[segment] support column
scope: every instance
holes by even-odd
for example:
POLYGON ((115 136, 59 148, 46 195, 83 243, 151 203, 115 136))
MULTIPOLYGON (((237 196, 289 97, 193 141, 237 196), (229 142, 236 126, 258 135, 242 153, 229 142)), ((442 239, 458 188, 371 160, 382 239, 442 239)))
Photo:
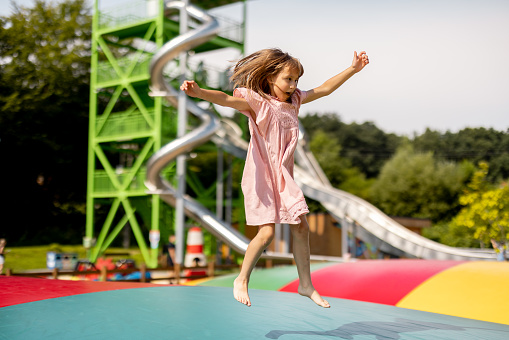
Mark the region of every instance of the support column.
POLYGON ((281 248, 282 234, 282 228, 283 228, 282 224, 278 223, 276 223, 275 226, 275 238, 274 236, 275 247, 274 251, 277 252, 282 252, 281 248))
POLYGON ((348 250, 348 237, 349 223, 346 217, 346 216, 342 218, 341 223, 341 247, 342 255, 343 259, 347 259, 349 251, 348 250))
MULTIPOLYGON (((217 153, 217 168, 216 201, 216 216, 219 220, 223 220, 223 208, 224 194, 224 190, 223 171, 224 173, 223 159, 224 151, 220 148, 218 148, 217 153)), ((216 264, 220 265, 222 261, 222 243, 218 238, 216 241, 216 264)))
MULTIPOLYGON (((183 263, 184 253, 184 230, 185 223, 184 200, 186 185, 186 155, 181 155, 177 157, 177 164, 176 168, 178 187, 176 201, 176 263, 180 265, 183 263)), ((187 112, 186 103, 187 99, 186 94, 180 90, 178 100, 178 125, 177 138, 180 138, 186 134, 187 126, 187 112)), ((180 35, 181 35, 187 32, 188 24, 188 19, 187 10, 188 0, 184 0, 185 6, 180 13, 180 35)), ((179 57, 180 67, 180 84, 185 80, 187 59, 187 52, 182 52, 179 57)))
MULTIPOLYGON (((226 197, 225 218, 226 222, 230 225, 232 224, 233 200, 233 156, 229 155, 227 156, 228 174, 227 178, 226 197)), ((231 263, 230 257, 231 251, 228 246, 225 251, 226 251, 225 258, 226 256, 226 265, 231 263)))
POLYGON ((284 224, 282 225, 283 229, 283 233, 284 245, 282 250, 280 251, 287 254, 290 253, 290 228, 289 224, 284 224))
POLYGON ((94 231, 94 198, 92 193, 94 192, 94 170, 96 166, 95 161, 95 154, 94 150, 95 146, 95 134, 97 107, 97 98, 95 94, 95 85, 97 77, 98 51, 97 34, 99 17, 98 12, 98 1, 95 1, 94 6, 94 11, 92 25, 92 30, 91 49, 92 53, 91 57, 90 96, 89 104, 90 110, 89 126, 88 149, 87 176, 86 216, 86 233, 83 239, 83 244, 87 252, 87 257, 90 257, 90 251, 93 245, 94 231))

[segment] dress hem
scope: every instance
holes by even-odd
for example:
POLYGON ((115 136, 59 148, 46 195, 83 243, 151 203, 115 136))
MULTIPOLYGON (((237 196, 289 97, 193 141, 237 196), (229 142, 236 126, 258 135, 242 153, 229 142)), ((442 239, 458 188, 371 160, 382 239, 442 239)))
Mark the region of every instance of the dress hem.
POLYGON ((283 221, 276 222, 273 220, 266 221, 258 223, 251 223, 247 221, 246 220, 246 225, 251 226, 258 226, 270 224, 299 224, 302 222, 300 218, 300 217, 309 213, 309 211, 307 208, 306 211, 303 211, 299 212, 298 220, 290 221, 283 220, 283 221))

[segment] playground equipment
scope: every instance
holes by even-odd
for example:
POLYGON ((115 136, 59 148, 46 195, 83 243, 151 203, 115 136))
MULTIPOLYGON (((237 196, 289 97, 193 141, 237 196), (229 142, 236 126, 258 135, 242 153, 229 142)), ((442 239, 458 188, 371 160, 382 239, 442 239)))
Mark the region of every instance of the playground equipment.
POLYGON ((326 309, 315 306, 310 300, 299 295, 254 289, 249 292, 254 305, 249 308, 237 302, 232 296, 231 288, 211 287, 160 286, 144 284, 50 280, 30 278, 10 277, 0 279, 0 321, 3 337, 9 339, 76 338, 114 338, 139 339, 148 338, 199 339, 332 339, 479 339, 501 340, 509 337, 509 325, 437 314, 385 305, 333 298, 327 298, 333 308, 326 309))
MULTIPOLYGON (((165 43, 179 35, 179 17, 167 12, 174 7, 165 8, 164 0, 135 0, 122 2, 121 7, 99 9, 99 1, 95 0, 93 21, 90 100, 90 118, 88 164, 86 236, 83 241, 85 248, 90 249, 89 260, 95 262, 120 234, 128 241, 132 232, 148 267, 156 267, 159 250, 157 240, 168 238, 170 231, 169 225, 173 224, 173 210, 156 195, 148 193, 144 183, 147 173, 147 159, 176 135, 176 111, 174 106, 167 105, 162 97, 151 96, 149 88, 150 79, 149 68, 153 56, 165 43), (148 246, 145 227, 150 229, 150 244, 148 246), (100 209, 103 213, 97 214, 100 209)), ((219 35, 194 49, 197 53, 228 48, 243 51, 243 24, 219 18, 219 35)), ((201 4, 208 9, 223 4, 238 2, 238 0, 226 0, 219 2, 208 2, 201 4)), ((174 169, 171 165, 162 172, 167 180, 173 177, 174 169)), ((205 79, 205 73, 201 67, 195 67, 196 78, 205 79)), ((222 87, 224 77, 220 77, 217 83, 207 82, 208 86, 222 87)), ((174 64, 164 70, 171 76, 175 70, 174 64)), ((189 173, 188 180, 192 179, 193 173, 189 173)), ((234 197, 233 205, 239 204, 234 197)))
MULTIPOLYGON (((200 120, 200 125, 191 132, 164 145, 163 127, 175 125, 173 121, 162 122, 163 112, 174 111, 178 105, 176 83, 163 76, 165 68, 180 53, 191 49, 198 52, 235 43, 225 38, 218 43, 220 30, 216 19, 200 8, 177 1, 164 3, 160 1, 156 19, 137 22, 136 29, 141 30, 135 36, 143 36, 144 40, 154 40, 158 49, 153 55, 142 49, 128 59, 137 61, 135 66, 117 66, 113 57, 110 61, 117 76, 114 80, 100 80, 99 75, 107 72, 96 72, 97 82, 92 81, 91 91, 94 95, 107 85, 115 88, 102 116, 91 114, 91 128, 89 162, 89 192, 87 200, 87 240, 93 237, 93 209, 95 200, 112 199, 109 215, 100 233, 92 255, 92 261, 108 246, 124 226, 129 223, 149 267, 156 265, 157 248, 147 249, 135 215, 140 214, 155 233, 159 230, 160 214, 165 208, 159 205, 159 198, 171 206, 175 206, 175 190, 168 179, 173 169, 167 166, 179 155, 184 154, 210 140, 219 148, 238 158, 245 158, 247 143, 241 136, 241 129, 232 120, 219 117, 188 98, 186 104, 187 110, 200 120), (104 150, 119 149, 118 145, 125 139, 138 141, 137 157, 130 168, 114 168, 108 161, 104 150), (184 11, 197 22, 190 31, 182 35, 178 35, 173 14, 177 9, 184 11), (113 126, 113 118, 131 124, 134 119, 143 129, 130 134, 121 133, 107 134, 113 126), (132 97, 136 107, 117 114, 112 113, 115 103, 126 90, 132 97), (173 27, 173 38, 164 44, 162 27, 173 27), (150 74, 137 75, 136 69, 150 65, 150 74), (105 182, 112 188, 105 190, 97 185, 105 182), (140 202, 141 197, 151 198, 150 204, 140 202), (96 158, 101 162, 102 169, 95 169, 96 158), (116 215, 122 209, 126 213, 120 220, 116 215), (171 107, 164 106, 162 98, 171 103, 171 107), (152 99, 148 93, 148 82, 150 82, 152 99), (117 226, 110 230, 115 221, 117 226)), ((320 201, 339 222, 344 233, 343 242, 347 240, 346 234, 349 229, 357 237, 388 254, 413 258, 467 260, 496 260, 494 251, 454 248, 439 244, 415 234, 398 224, 375 207, 355 196, 332 187, 314 157, 307 149, 303 129, 296 154, 295 178, 306 196, 320 201)), ((184 209, 187 216, 200 223, 207 231, 239 253, 244 253, 250 240, 194 197, 184 196, 184 209)), ((94 28, 100 33, 113 34, 118 37, 133 35, 133 29, 121 26, 113 30, 99 30, 99 20, 95 13, 94 28)), ((281 251, 267 251, 261 256, 268 258, 292 258, 291 254, 281 251)), ((93 45, 99 45, 106 55, 110 54, 104 40, 98 39, 93 45)), ((312 256, 313 259, 338 261, 342 259, 323 256, 312 256)), ((93 69, 102 66, 93 60, 93 69)), ((241 50, 242 42, 235 45, 241 50)), ((347 250, 344 243, 342 249, 347 250)))
MULTIPOLYGON (((345 227, 354 225, 359 238, 375 244, 380 249, 393 255, 430 259, 478 259, 495 260, 494 252, 454 248, 437 243, 411 232, 397 223, 367 202, 355 196, 332 187, 311 153, 305 150, 305 139, 300 137, 300 146, 297 150, 296 159, 295 178, 302 188, 305 195, 321 202, 336 218, 345 227)), ((194 101, 188 100, 189 111, 202 120, 201 126, 182 138, 172 141, 152 156, 147 165, 147 187, 155 193, 159 193, 163 199, 174 206, 174 190, 159 174, 166 165, 178 155, 194 148, 213 137, 238 155, 245 155, 247 143, 237 134, 233 133, 236 129, 227 130, 233 123, 221 125, 213 114, 202 109, 194 101)), ((163 79, 161 71, 166 63, 181 52, 194 47, 211 38, 216 32, 216 25, 213 18, 194 6, 187 6, 188 14, 203 22, 200 27, 168 42, 154 57, 151 62, 151 76, 153 90, 164 95, 173 105, 179 105, 175 99, 177 91, 163 79)), ((202 223, 205 228, 239 252, 244 252, 247 248, 248 240, 229 225, 215 218, 213 214, 202 207, 191 198, 186 197, 185 204, 187 214, 202 223)), ((264 257, 287 257, 283 254, 265 252, 264 257)), ((183 5, 171 2, 166 7, 183 5)))
MULTIPOLYGON (((418 260, 396 259, 398 260, 366 260, 343 263, 312 263, 311 268, 311 275, 314 287, 324 296, 382 304, 417 310, 499 323, 509 324, 509 292, 506 288, 509 284, 509 262, 468 261, 418 260)), ((285 266, 268 269, 255 270, 250 279, 250 290, 258 289, 297 293, 299 283, 296 267, 285 266)), ((189 282, 185 285, 192 285, 222 287, 232 287, 236 274, 189 282)))
MULTIPOLYGON (((386 253, 401 257, 446 260, 496 260, 496 254, 493 250, 470 249, 455 248, 432 241, 407 229, 386 215, 374 206, 360 198, 341 190, 332 187, 324 175, 321 169, 311 153, 300 147, 297 151, 297 161, 300 166, 295 168, 295 179, 302 189, 305 195, 318 201, 344 226, 352 228, 357 237, 368 243, 375 244, 377 248, 386 253)), ((301 146, 305 143, 302 138, 301 146)))

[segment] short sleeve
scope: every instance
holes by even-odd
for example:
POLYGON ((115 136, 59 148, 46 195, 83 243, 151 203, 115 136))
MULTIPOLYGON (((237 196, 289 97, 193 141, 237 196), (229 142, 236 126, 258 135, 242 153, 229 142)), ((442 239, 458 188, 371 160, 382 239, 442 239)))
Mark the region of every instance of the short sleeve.
POLYGON ((296 105, 296 107, 298 111, 302 103, 305 99, 308 96, 307 91, 303 91, 299 89, 296 89, 294 93, 294 94, 296 98, 294 102, 295 107, 296 105))
MULTIPOLYGON (((255 113, 256 115, 256 124, 260 129, 261 131, 265 131, 268 120, 268 116, 270 111, 270 105, 268 100, 264 98, 256 92, 246 88, 241 87, 234 89, 233 96, 235 97, 244 98, 255 113)), ((246 111, 239 111, 243 114, 249 118, 251 118, 250 112, 246 111)))

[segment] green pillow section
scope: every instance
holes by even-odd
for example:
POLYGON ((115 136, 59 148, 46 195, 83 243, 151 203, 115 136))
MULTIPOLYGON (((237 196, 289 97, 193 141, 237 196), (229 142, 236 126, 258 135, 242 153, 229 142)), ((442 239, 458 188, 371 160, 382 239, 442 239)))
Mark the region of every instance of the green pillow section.
MULTIPOLYGON (((252 273, 249 284, 250 289, 272 290, 276 291, 298 278, 298 274, 296 266, 280 266, 267 269, 261 269, 255 268, 252 273)), ((234 274, 226 275, 203 282, 196 286, 226 287, 233 287, 233 281, 238 276, 238 272, 234 274)), ((311 272, 336 264, 332 262, 324 262, 320 263, 311 263, 311 272)))

